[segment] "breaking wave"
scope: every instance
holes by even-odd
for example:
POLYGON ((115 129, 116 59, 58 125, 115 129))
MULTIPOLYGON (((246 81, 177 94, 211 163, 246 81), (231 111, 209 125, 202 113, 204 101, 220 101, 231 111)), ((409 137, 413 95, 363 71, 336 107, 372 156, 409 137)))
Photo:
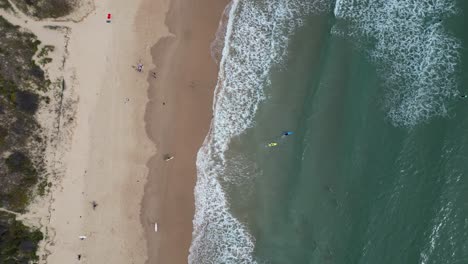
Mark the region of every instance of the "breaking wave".
POLYGON ((333 34, 350 36, 361 45, 365 42, 373 42, 372 46, 368 50, 370 57, 375 63, 384 80, 388 92, 385 98, 385 106, 388 116, 395 125, 402 126, 413 126, 426 121, 435 116, 446 116, 448 112, 448 104, 458 95, 456 75, 459 56, 460 42, 445 30, 443 24, 446 19, 456 14, 457 9, 453 0, 338 0, 335 5, 334 14, 337 19, 347 21, 348 28, 337 26, 331 30, 333 34))
POLYGON ((227 24, 220 32, 225 34, 215 95, 213 110, 214 115, 209 132, 197 156, 197 166, 198 176, 195 191, 195 209, 193 238, 189 256, 189 263, 256 263, 253 257, 254 239, 249 233, 245 225, 236 219, 230 211, 227 195, 220 182, 235 182, 236 173, 227 173, 225 153, 232 138, 239 135, 253 125, 253 119, 259 103, 265 98, 264 89, 269 83, 270 70, 275 65, 280 65, 286 53, 289 37, 296 28, 302 24, 301 18, 310 13, 330 8, 329 1, 321 0, 312 1, 302 0, 272 0, 266 1, 234 0, 230 6, 227 24))

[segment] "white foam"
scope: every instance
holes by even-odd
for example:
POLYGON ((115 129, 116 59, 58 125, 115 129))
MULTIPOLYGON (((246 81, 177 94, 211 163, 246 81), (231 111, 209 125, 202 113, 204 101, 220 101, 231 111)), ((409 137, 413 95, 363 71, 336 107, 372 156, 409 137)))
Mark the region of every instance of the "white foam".
POLYGON ((376 43, 369 51, 370 58, 376 63, 378 70, 384 77, 385 85, 388 89, 385 107, 389 117, 395 125, 412 126, 426 121, 435 116, 446 116, 448 105, 458 94, 457 83, 455 76, 459 59, 460 42, 446 31, 443 26, 443 20, 455 14, 457 9, 453 0, 338 0, 335 5, 334 14, 338 19, 347 21, 348 28, 342 30, 336 27, 332 29, 332 34, 339 36, 347 35, 354 38, 361 45, 369 40, 376 43))
POLYGON ((233 2, 230 2, 225 8, 221 17, 216 34, 215 35, 215 39, 212 41, 210 49, 211 51, 211 55, 214 61, 219 65, 221 58, 224 45, 227 28, 227 27, 229 20, 229 16, 233 2))
MULTIPOLYGON (((422 264, 431 263, 432 258, 436 249, 444 242, 440 238, 442 233, 450 233, 450 226, 457 226, 450 222, 451 220, 456 213, 454 209, 454 204, 449 201, 440 208, 432 222, 433 227, 427 240, 428 240, 427 245, 423 249, 420 254, 420 263, 422 264)), ((448 263, 451 261, 447 259, 448 263)), ((444 199, 441 200, 445 202, 444 199)))
POLYGON ((272 0, 266 1, 234 0, 230 8, 224 41, 213 108, 214 115, 208 135, 197 157, 197 166, 198 176, 195 191, 195 209, 193 238, 190 250, 189 263, 256 263, 252 255, 254 248, 254 239, 243 224, 230 213, 227 197, 219 181, 235 183, 236 179, 229 179, 225 177, 237 177, 235 173, 225 173, 226 164, 225 153, 232 138, 237 136, 253 125, 253 121, 258 105, 264 98, 264 89, 269 83, 269 76, 272 66, 280 64, 286 53, 289 36, 301 23, 301 17, 329 6, 329 1, 323 0, 310 1, 306 0, 272 0))

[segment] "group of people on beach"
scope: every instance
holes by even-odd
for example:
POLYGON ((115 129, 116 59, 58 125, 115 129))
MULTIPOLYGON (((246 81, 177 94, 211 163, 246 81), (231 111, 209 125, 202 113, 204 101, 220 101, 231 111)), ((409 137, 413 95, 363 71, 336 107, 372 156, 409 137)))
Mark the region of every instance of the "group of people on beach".
POLYGON ((138 72, 142 72, 143 68, 143 64, 139 63, 137 65, 137 70, 138 72))
MULTIPOLYGON (((143 65, 142 63, 138 63, 136 68, 138 72, 142 72, 143 70, 143 65)), ((151 71, 152 77, 156 79, 156 72, 153 71, 152 73, 151 71)))

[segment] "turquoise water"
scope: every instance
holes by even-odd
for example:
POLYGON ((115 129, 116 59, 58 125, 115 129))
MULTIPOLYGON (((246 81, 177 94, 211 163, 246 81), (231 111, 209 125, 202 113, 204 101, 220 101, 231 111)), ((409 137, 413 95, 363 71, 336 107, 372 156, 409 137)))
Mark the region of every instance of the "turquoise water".
POLYGON ((466 46, 468 37, 466 33, 468 2, 442 0, 360 1, 281 1, 239 1, 233 3, 216 95, 215 114, 210 133, 198 156, 199 177, 196 189, 196 209, 194 238, 189 261, 194 263, 468 263, 468 137, 468 100, 459 96, 468 93, 467 57, 466 46), (294 135, 281 138, 281 133, 287 130, 295 131, 294 135), (269 142, 279 143, 277 147, 266 147, 269 142))

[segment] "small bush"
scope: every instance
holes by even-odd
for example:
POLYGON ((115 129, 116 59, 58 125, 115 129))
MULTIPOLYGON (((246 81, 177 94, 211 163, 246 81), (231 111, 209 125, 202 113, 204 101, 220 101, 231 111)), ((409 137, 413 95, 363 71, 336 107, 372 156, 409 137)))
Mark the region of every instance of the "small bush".
POLYGON ((48 180, 43 180, 37 185, 37 189, 38 195, 43 196, 47 193, 49 185, 50 184, 46 181, 48 180))
POLYGON ((21 222, 16 220, 14 216, 6 213, 0 213, 0 263, 27 263, 38 260, 38 256, 36 254, 38 244, 43 238, 43 234, 38 230, 32 230, 21 222))
POLYGON ((26 155, 21 152, 16 151, 8 156, 5 161, 6 164, 9 170, 9 171, 14 173, 16 172, 21 173, 26 176, 36 176, 36 171, 31 161, 26 155))
POLYGON ((43 80, 45 79, 45 74, 43 70, 33 61, 32 60, 31 69, 30 68, 29 73, 33 76, 38 79, 43 80))
POLYGON ((15 102, 11 100, 14 99, 12 95, 18 88, 16 84, 13 81, 9 80, 4 80, 0 75, 0 96, 2 96, 8 100, 8 101, 13 102, 15 102))
POLYGON ((39 96, 36 94, 29 91, 20 91, 20 90, 16 92, 15 98, 15 102, 19 110, 26 112, 30 114, 34 114, 37 110, 39 106, 39 96))
POLYGON ((45 45, 41 50, 38 55, 39 58, 41 58, 46 56, 50 53, 48 52, 53 52, 55 49, 55 47, 51 45, 45 45))
POLYGON ((50 63, 51 61, 52 63, 52 59, 48 57, 44 57, 43 59, 42 57, 39 61, 39 65, 40 64, 43 66, 46 64, 50 63))
POLYGON ((13 192, 8 195, 7 196, 7 202, 8 200, 10 210, 17 212, 24 212, 30 200, 30 197, 28 192, 19 188, 16 188, 13 192))
POLYGON ((3 9, 8 10, 12 9, 12 7, 9 2, 8 0, 0 0, 0 8, 3 9))
POLYGON ((14 0, 14 1, 18 8, 27 13, 39 18, 56 18, 65 16, 72 12, 75 2, 74 0, 14 0))
POLYGON ((5 141, 7 136, 8 136, 8 130, 5 128, 1 126, 0 127, 0 146, 2 146, 3 145, 5 141))

